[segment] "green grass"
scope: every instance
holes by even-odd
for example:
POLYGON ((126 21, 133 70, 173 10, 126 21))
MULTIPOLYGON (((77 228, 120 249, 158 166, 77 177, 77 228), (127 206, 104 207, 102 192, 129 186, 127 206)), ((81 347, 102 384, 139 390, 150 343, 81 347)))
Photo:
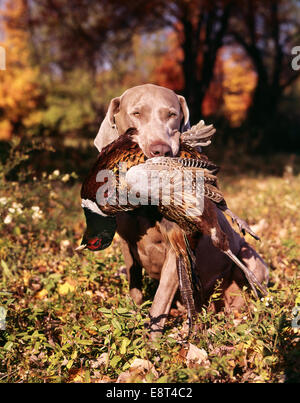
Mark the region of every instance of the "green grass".
MULTIPOLYGON (((185 338, 185 314, 173 309, 162 338, 154 343, 149 341, 146 327, 150 300, 138 308, 128 296, 128 283, 121 269, 124 264, 118 238, 107 251, 95 253, 89 252, 79 255, 72 251, 80 242, 85 225, 79 197, 80 183, 56 172, 36 180, 10 181, 4 180, 5 166, 0 173, 0 274, 0 306, 6 311, 5 330, 0 330, 0 382, 114 382, 124 372, 130 382, 259 382, 298 382, 300 378, 299 330, 292 328, 293 308, 300 304, 299 257, 300 232, 300 176, 278 177, 238 177, 224 176, 219 179, 229 205, 234 211, 253 225, 257 225, 262 242, 255 242, 247 238, 264 258, 270 267, 270 291, 268 297, 257 301, 244 291, 245 306, 241 313, 214 314, 210 309, 203 309, 198 318, 199 329, 189 342, 207 352, 207 360, 202 365, 188 361, 186 355, 188 347, 185 338), (129 368, 137 357, 153 363, 153 371, 134 371, 129 368)), ((149 296, 154 284, 145 277, 144 293, 149 296)))

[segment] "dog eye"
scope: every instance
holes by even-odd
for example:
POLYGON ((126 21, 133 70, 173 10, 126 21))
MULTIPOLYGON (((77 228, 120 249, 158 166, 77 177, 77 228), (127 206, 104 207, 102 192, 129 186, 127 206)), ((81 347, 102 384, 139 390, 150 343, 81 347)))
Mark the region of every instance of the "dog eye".
POLYGON ((132 114, 137 117, 141 116, 140 115, 140 112, 138 111, 134 111, 132 114))
POLYGON ((177 113, 175 112, 171 112, 170 110, 169 114, 169 118, 173 117, 177 117, 177 113))

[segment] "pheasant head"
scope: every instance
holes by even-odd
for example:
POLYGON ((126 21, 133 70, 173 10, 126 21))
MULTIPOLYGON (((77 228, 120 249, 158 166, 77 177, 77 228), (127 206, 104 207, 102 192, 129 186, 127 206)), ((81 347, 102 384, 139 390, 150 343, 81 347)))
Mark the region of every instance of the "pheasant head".
POLYGON ((84 249, 88 249, 92 251, 96 251, 103 250, 110 246, 114 237, 116 230, 117 226, 116 222, 116 218, 112 216, 102 216, 86 207, 83 208, 86 220, 86 230, 83 236, 81 244, 76 250, 79 251, 84 249))

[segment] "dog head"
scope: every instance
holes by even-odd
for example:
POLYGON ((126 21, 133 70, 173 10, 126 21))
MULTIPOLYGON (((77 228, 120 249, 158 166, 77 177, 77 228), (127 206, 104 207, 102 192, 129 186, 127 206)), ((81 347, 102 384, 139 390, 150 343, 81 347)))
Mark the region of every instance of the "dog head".
POLYGON ((122 96, 112 99, 110 103, 105 121, 101 126, 98 134, 95 140, 96 147, 100 150, 106 145, 131 128, 136 129, 137 133, 134 138, 148 158, 156 156, 175 156, 179 150, 179 139, 180 133, 189 127, 189 111, 184 97, 176 94, 172 90, 151 84, 146 84, 128 89, 122 96))

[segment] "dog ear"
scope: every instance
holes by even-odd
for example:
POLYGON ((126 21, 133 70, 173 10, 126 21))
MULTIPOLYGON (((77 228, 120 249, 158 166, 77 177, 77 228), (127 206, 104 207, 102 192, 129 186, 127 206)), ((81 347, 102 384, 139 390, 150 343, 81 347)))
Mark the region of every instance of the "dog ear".
POLYGON ((183 132, 189 129, 190 128, 189 115, 189 109, 187 105, 187 103, 184 97, 180 95, 177 95, 181 108, 183 114, 183 118, 181 124, 180 131, 183 132))
POLYGON ((106 146, 118 138, 118 132, 115 123, 114 115, 119 112, 120 101, 120 97, 112 99, 109 105, 107 113, 101 125, 97 135, 94 141, 94 145, 95 145, 99 152, 106 146))
POLYGON ((111 100, 109 105, 107 114, 109 123, 111 124, 112 128, 115 128, 115 120, 114 115, 118 113, 119 112, 120 102, 121 97, 116 97, 111 100))

